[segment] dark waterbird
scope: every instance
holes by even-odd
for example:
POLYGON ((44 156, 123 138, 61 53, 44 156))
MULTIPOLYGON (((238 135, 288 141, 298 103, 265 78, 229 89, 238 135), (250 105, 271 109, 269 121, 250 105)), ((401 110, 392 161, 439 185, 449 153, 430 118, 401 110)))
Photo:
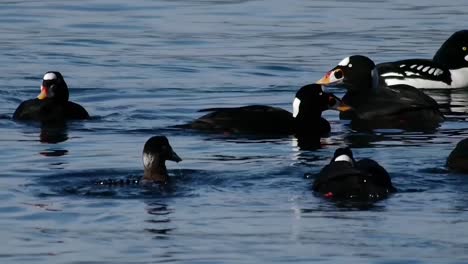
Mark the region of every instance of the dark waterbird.
POLYGON ((328 198, 370 200, 385 198, 391 193, 396 191, 392 184, 391 179, 387 171, 374 160, 366 158, 356 162, 349 147, 337 149, 330 163, 327 165, 317 174, 313 183, 313 190, 323 195, 328 198))
POLYGON ((64 122, 68 120, 74 120, 89 119, 90 117, 87 111, 79 104, 69 101, 69 92, 68 87, 61 73, 53 71, 49 71, 44 75, 41 87, 41 93, 34 99, 27 100, 21 103, 15 111, 13 117, 14 120, 31 121, 39 121, 45 123, 57 123, 64 122))
POLYGON ((444 118, 436 101, 421 91, 413 87, 406 85, 397 85, 389 87, 382 81, 372 60, 367 57, 359 55, 354 55, 344 59, 321 79, 316 83, 324 85, 331 85, 342 86, 348 90, 342 99, 344 103, 352 107, 352 111, 340 114, 340 119, 352 119, 352 125, 356 128, 397 128, 413 130, 430 130, 438 127, 444 118))
MULTIPOLYGON (((170 187, 170 179, 165 162, 168 160, 178 162, 183 161, 173 150, 168 140, 165 136, 154 136, 147 140, 144 146, 142 156, 144 172, 142 177, 131 177, 116 179, 111 178, 102 180, 95 181, 93 185, 97 185, 107 187, 112 187, 135 186, 143 185, 151 187, 154 184, 159 187, 170 187)), ((77 188, 71 188, 74 190, 77 188)))
POLYGON ((321 117, 321 113, 328 109, 333 109, 343 111, 349 110, 349 107, 343 104, 341 100, 332 94, 324 92, 321 86, 316 84, 310 84, 299 89, 296 94, 293 104, 293 113, 283 109, 276 107, 261 105, 252 105, 240 107, 224 108, 213 108, 200 110, 209 113, 188 124, 179 126, 181 128, 187 128, 205 131, 221 132, 232 134, 245 134, 269 136, 278 135, 289 135, 293 134, 300 138, 319 138, 325 136, 330 132, 330 125, 328 121, 321 117))

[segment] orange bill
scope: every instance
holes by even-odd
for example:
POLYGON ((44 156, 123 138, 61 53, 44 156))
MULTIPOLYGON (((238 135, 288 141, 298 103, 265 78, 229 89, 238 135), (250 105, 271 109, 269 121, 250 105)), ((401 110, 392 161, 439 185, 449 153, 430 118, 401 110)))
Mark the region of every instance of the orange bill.
POLYGON ((41 100, 42 100, 46 98, 47 98, 47 91, 46 87, 42 86, 41 87, 41 93, 36 97, 41 100))

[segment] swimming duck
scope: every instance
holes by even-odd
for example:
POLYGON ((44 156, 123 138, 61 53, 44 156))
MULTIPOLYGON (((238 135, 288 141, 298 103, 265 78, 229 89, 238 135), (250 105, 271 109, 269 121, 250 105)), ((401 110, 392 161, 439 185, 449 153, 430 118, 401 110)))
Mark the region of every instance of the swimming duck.
POLYGON ((455 171, 464 173, 468 173, 468 138, 462 140, 457 144, 455 148, 450 154, 447 160, 446 165, 449 169, 455 171))
POLYGON ((355 55, 343 59, 336 67, 331 70, 322 78, 317 83, 323 85, 334 85, 346 87, 347 91, 342 99, 345 104, 350 106, 353 110, 346 113, 340 113, 340 119, 351 119, 356 126, 364 126, 372 128, 407 128, 411 129, 420 128, 436 128, 444 118, 436 101, 416 88, 406 85, 401 85, 387 86, 381 79, 373 61, 367 57, 359 55, 355 55))
POLYGON ((350 147, 337 149, 330 163, 323 168, 317 175, 313 183, 313 190, 323 195, 328 198, 349 199, 376 199, 383 198, 396 191, 392 184, 391 179, 387 171, 374 160, 366 158, 356 162, 350 147))
POLYGON ((410 59, 384 63, 376 65, 380 75, 389 86, 403 84, 412 86, 416 88, 431 89, 441 89, 468 88, 468 30, 462 30, 456 32, 447 39, 435 54, 432 60, 426 59, 410 59))
POLYGON ((160 186, 167 186, 170 180, 165 163, 166 159, 177 162, 183 161, 173 150, 166 136, 154 136, 147 140, 144 146, 142 156, 144 169, 144 173, 143 177, 131 177, 124 179, 108 179, 96 181, 94 185, 109 186, 109 187, 116 186, 120 186, 153 184, 157 184, 160 186))
POLYGON ((143 155, 144 175, 142 179, 143 184, 145 182, 165 184, 169 183, 169 178, 166 167, 165 162, 167 160, 178 162, 183 161, 173 150, 168 140, 165 136, 152 136, 145 144, 143 150, 143 155))
POLYGON ((341 100, 332 94, 324 92, 321 86, 317 84, 310 84, 299 89, 293 102, 293 113, 280 108, 262 105, 252 105, 240 107, 226 108, 215 108, 200 110, 209 113, 182 127, 200 130, 234 133, 274 135, 281 135, 294 134, 298 136, 324 136, 330 132, 330 125, 328 121, 321 117, 321 112, 330 109, 334 109, 347 112, 350 108, 342 103, 341 100))
POLYGON ((14 112, 13 119, 18 120, 28 120, 46 122, 61 122, 69 120, 89 119, 89 114, 82 106, 73 102, 69 101, 69 94, 68 87, 61 73, 54 71, 50 71, 45 73, 41 87, 41 92, 36 99, 32 99, 22 102, 14 112))

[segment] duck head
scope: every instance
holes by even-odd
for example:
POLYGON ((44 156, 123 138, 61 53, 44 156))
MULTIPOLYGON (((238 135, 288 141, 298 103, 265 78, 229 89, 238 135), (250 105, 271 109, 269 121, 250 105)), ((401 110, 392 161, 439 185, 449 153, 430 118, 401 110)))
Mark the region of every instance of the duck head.
POLYGON ((354 167, 355 160, 353 156, 352 150, 348 147, 344 147, 346 148, 338 148, 335 152, 333 157, 330 163, 341 161, 348 162, 352 164, 354 167))
POLYGON ((350 91, 360 91, 375 88, 379 85, 379 76, 376 69, 375 64, 372 60, 365 56, 359 55, 353 55, 345 58, 334 68, 325 74, 326 75, 315 83, 326 86, 343 86, 350 91))
POLYGON ((442 45, 436 53, 433 59, 433 61, 441 64, 449 69, 458 69, 468 67, 468 30, 462 30, 456 32, 447 39, 442 45))
POLYGON ((42 83, 41 88, 41 93, 36 97, 40 100, 44 100, 47 99, 59 101, 63 102, 67 102, 69 98, 69 94, 68 87, 61 73, 54 71, 50 71, 45 73, 42 83))
POLYGON ((330 109, 341 111, 347 111, 351 109, 351 108, 343 103, 342 100, 337 97, 331 93, 327 93, 323 91, 322 86, 318 84, 311 84, 303 87, 297 91, 296 96, 293 102, 293 115, 295 119, 307 118, 311 116, 320 116, 323 111, 330 109))
POLYGON ((165 136, 153 136, 145 143, 143 151, 143 157, 144 173, 143 180, 155 182, 164 183, 164 184, 168 182, 168 176, 166 167, 165 162, 167 160, 178 162, 183 161, 173 150, 168 140, 165 136))

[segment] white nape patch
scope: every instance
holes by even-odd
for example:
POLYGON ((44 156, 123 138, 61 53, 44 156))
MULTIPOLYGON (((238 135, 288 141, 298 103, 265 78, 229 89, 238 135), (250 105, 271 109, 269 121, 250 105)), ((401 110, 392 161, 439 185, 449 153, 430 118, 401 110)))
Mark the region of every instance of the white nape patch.
POLYGON ((417 70, 421 70, 423 67, 423 65, 421 65, 417 67, 417 70))
POLYGON ((404 75, 399 73, 393 72, 389 72, 384 74, 380 75, 383 77, 404 77, 404 75))
POLYGON ((299 114, 299 109, 301 101, 300 99, 296 98, 295 98, 293 102, 293 116, 294 118, 298 116, 297 115, 299 114))
POLYGON ((57 76, 53 73, 46 73, 43 78, 43 80, 52 80, 57 79, 57 76))
POLYGON ((334 161, 336 162, 339 161, 343 161, 351 163, 353 163, 352 159, 347 155, 343 154, 344 155, 341 155, 337 157, 336 157, 334 161))
POLYGON ((351 58, 347 57, 345 58, 337 64, 340 66, 347 66, 349 64, 350 60, 350 59, 351 58))
POLYGON ((431 68, 428 73, 430 74, 434 74, 433 73, 435 70, 435 68, 431 68))
POLYGON ((463 58, 467 61, 468 61, 468 55, 463 58))
POLYGON ((407 65, 404 64, 400 65, 400 68, 402 68, 406 66, 407 65))
POLYGON ((425 72, 431 67, 427 66, 421 70, 423 71, 424 72, 425 72))
POLYGON ((154 156, 150 154, 146 153, 144 153, 143 156, 143 163, 145 168, 147 168, 151 167, 151 163, 152 164, 154 160, 154 156))

